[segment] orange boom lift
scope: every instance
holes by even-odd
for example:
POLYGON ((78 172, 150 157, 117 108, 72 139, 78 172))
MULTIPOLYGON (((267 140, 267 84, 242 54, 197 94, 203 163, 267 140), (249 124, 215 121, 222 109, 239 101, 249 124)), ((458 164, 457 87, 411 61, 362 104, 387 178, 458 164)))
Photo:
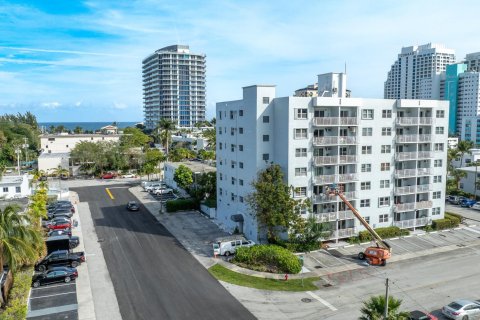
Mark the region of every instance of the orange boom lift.
POLYGON ((386 266, 386 260, 391 257, 391 248, 389 244, 384 241, 366 221, 347 199, 345 197, 340 189, 335 185, 331 185, 333 186, 327 187, 327 194, 332 195, 339 196, 340 198, 352 212, 355 216, 360 222, 368 231, 372 236, 376 244, 376 247, 372 246, 365 249, 365 251, 358 254, 358 258, 362 260, 366 259, 372 265, 377 265, 386 266))

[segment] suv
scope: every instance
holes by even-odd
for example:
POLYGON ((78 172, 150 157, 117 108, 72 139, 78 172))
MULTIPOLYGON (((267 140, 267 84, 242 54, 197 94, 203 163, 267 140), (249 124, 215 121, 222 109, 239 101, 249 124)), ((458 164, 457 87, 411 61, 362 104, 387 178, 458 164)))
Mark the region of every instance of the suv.
POLYGON ((60 251, 55 251, 51 253, 44 258, 35 265, 35 270, 43 272, 52 267, 61 266, 65 266, 76 267, 85 261, 85 257, 84 252, 69 253, 68 250, 58 250, 60 251))

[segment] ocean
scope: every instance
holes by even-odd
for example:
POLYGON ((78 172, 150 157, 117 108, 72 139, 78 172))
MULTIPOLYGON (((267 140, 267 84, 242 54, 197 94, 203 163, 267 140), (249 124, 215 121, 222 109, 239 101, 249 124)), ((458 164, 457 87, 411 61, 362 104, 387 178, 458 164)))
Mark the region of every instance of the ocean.
MULTIPOLYGON (((66 129, 70 130, 74 130, 78 126, 84 130, 93 131, 98 130, 103 127, 112 124, 112 122, 39 122, 38 124, 40 128, 44 127, 47 131, 51 125, 56 126, 63 125, 66 129)), ((138 123, 143 121, 136 122, 116 122, 119 129, 136 126, 135 125, 138 123)))

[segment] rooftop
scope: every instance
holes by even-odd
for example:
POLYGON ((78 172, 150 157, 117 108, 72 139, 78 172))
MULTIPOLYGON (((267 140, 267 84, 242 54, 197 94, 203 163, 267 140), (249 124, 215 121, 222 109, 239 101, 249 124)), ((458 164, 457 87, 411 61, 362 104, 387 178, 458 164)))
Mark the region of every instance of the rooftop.
POLYGON ((40 135, 40 138, 73 138, 92 137, 120 137, 124 135, 122 134, 44 134, 40 135))
POLYGON ((5 176, 4 174, 0 180, 0 185, 11 184, 18 184, 22 183, 24 178, 27 175, 15 175, 5 176))
POLYGON ((185 161, 181 162, 169 162, 165 164, 168 165, 176 169, 181 165, 183 165, 187 167, 193 172, 199 172, 203 173, 212 172, 216 172, 216 168, 212 166, 203 163, 199 161, 185 161))
POLYGON ((68 158, 70 157, 70 153, 66 152, 67 153, 50 153, 44 152, 38 156, 40 157, 38 158, 46 159, 63 158, 68 158))
POLYGON ((480 173, 480 167, 471 166, 469 167, 465 167, 459 168, 459 170, 467 172, 476 172, 480 173))

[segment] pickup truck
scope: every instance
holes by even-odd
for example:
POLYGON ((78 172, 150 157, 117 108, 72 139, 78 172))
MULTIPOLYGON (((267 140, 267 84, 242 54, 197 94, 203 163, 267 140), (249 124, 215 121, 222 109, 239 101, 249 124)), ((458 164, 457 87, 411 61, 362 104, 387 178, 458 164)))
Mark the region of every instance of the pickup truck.
POLYGON ((79 244, 80 240, 78 236, 60 235, 59 235, 57 236, 52 236, 48 237, 45 241, 47 249, 47 253, 51 253, 55 251, 64 250, 68 250, 76 248, 79 244))
POLYGON ((52 267, 61 266, 69 266, 75 268, 83 262, 85 262, 85 257, 84 252, 77 252, 71 253, 67 250, 58 250, 60 251, 55 251, 49 254, 44 258, 35 264, 35 270, 42 272, 44 272, 48 269, 52 267))

